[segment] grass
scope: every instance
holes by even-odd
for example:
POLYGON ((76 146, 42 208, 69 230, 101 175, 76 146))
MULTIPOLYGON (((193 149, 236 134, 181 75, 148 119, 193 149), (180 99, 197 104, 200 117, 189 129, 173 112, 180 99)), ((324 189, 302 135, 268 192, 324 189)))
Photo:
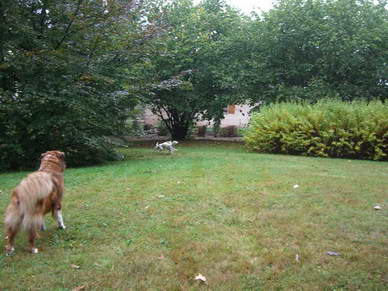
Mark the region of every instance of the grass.
MULTIPOLYGON (((240 144, 187 143, 178 145, 179 151, 172 155, 151 152, 150 145, 137 145, 122 151, 127 156, 124 161, 94 167, 67 169, 65 176, 66 190, 64 204, 65 231, 56 230, 54 220, 46 216, 48 229, 37 243, 41 251, 37 256, 25 252, 26 239, 24 234, 17 237, 17 254, 11 258, 0 254, 0 290, 70 290, 84 285, 87 290, 339 290, 388 290, 388 163, 379 162, 258 154, 246 152, 240 144), (207 285, 193 279, 200 273, 207 277, 207 285), (327 256, 326 251, 340 252, 341 256, 327 256), (383 205, 383 210, 376 211, 372 208, 377 204, 383 205)), ((0 210, 4 210, 9 200, 9 192, 27 173, 0 174, 0 210)))

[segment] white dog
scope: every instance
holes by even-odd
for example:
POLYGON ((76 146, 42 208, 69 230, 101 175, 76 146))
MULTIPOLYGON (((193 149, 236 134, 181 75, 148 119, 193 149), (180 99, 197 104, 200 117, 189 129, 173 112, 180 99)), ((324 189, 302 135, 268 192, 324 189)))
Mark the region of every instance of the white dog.
POLYGON ((165 142, 160 144, 157 142, 154 148, 154 150, 159 151, 167 150, 171 153, 172 153, 178 149, 173 148, 175 147, 173 146, 179 143, 176 141, 167 141, 165 142))

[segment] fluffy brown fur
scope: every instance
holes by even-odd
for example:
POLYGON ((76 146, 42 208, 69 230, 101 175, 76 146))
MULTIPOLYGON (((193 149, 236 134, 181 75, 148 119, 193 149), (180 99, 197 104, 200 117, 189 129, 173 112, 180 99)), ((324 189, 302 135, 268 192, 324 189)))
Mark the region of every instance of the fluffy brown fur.
POLYGON ((60 228, 65 228, 62 218, 61 211, 61 203, 64 191, 64 172, 65 166, 64 153, 59 151, 49 151, 41 155, 41 164, 39 170, 30 174, 20 182, 20 183, 14 190, 11 197, 11 202, 7 208, 5 218, 6 242, 6 250, 7 254, 11 254, 14 250, 14 241, 16 235, 21 228, 25 229, 28 233, 29 246, 31 253, 37 253, 38 251, 35 247, 35 240, 38 228, 44 228, 44 223, 43 216, 47 213, 51 211, 53 215, 56 219, 60 228))

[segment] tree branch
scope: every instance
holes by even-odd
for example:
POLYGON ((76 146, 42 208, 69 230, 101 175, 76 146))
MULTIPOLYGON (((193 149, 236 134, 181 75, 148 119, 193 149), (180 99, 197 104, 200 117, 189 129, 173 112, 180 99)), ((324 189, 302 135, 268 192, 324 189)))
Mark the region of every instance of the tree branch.
POLYGON ((55 50, 57 50, 62 44, 66 38, 73 23, 75 18, 77 15, 80 9, 81 3, 82 5, 83 0, 78 0, 77 7, 72 18, 68 24, 65 30, 65 32, 62 38, 55 47, 55 50))
POLYGON ((157 108, 158 112, 155 113, 163 120, 161 121, 163 121, 170 132, 171 133, 173 126, 171 116, 168 116, 169 117, 168 119, 164 118, 163 113, 164 110, 167 114, 168 115, 169 115, 168 111, 165 111, 166 110, 162 106, 157 108))

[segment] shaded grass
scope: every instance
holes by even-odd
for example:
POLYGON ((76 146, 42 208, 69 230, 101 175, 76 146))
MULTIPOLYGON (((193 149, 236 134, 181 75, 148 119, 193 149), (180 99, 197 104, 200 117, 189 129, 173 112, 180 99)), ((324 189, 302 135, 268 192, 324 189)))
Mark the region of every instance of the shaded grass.
MULTIPOLYGON (((26 240, 24 236, 18 236, 17 253, 13 258, 0 255, 0 287, 6 290, 25 289, 67 290, 81 285, 96 290, 295 290, 386 290, 388 282, 387 248, 388 220, 388 164, 380 162, 312 158, 248 153, 239 144, 187 143, 179 146, 179 151, 174 155, 153 153, 148 144, 137 144, 123 151, 126 157, 124 161, 96 167, 68 169, 65 176, 66 192, 64 204, 65 231, 57 231, 51 218, 47 216, 48 228, 38 243, 41 253, 32 256, 24 251, 26 240), (201 284, 193 279, 199 272, 207 277, 208 285, 201 284), (341 253, 340 258, 326 255, 327 250, 341 253), (374 204, 385 205, 381 211, 373 211, 374 204), (71 268, 71 264, 79 265, 80 269, 71 268), (294 190, 293 184, 301 185, 294 190), (298 263, 295 258, 297 254, 300 259, 298 263)), ((5 209, 10 191, 26 173, 7 173, 0 175, 0 209, 5 209)))

